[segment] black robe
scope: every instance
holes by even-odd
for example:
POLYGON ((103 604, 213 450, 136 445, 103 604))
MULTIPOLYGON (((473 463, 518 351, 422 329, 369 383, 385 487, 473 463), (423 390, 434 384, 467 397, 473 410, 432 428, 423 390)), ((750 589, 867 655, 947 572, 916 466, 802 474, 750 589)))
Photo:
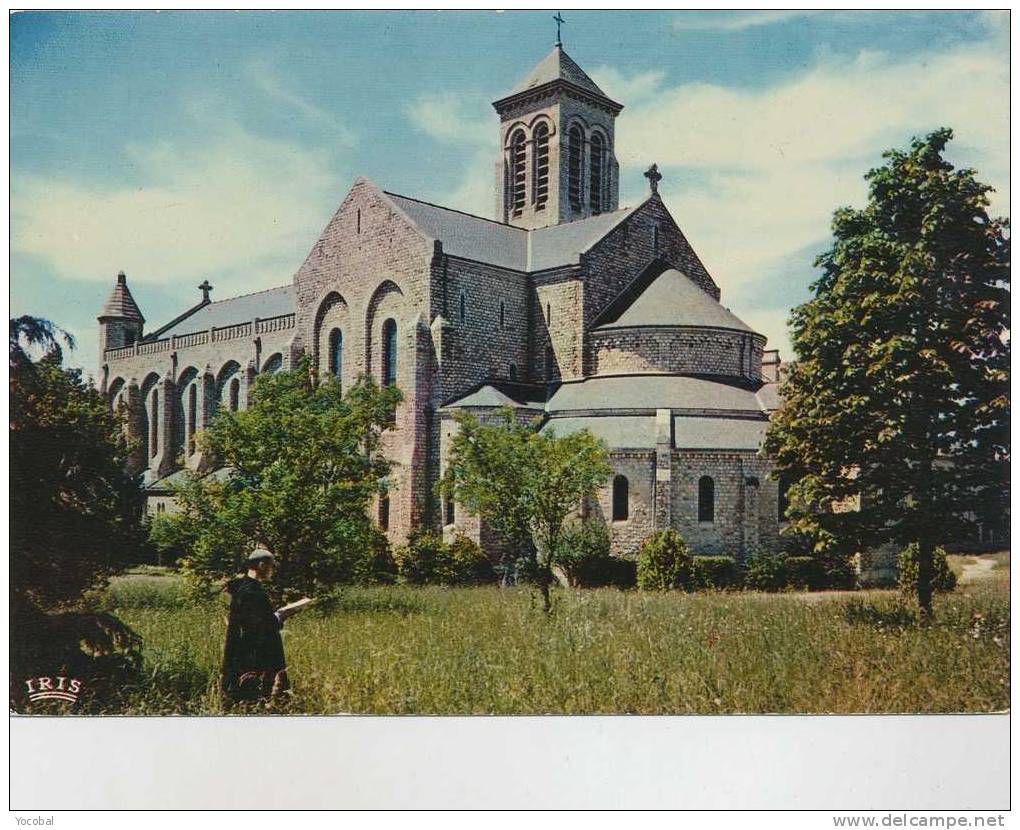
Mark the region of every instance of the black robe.
POLYGON ((231 701, 256 700, 269 697, 273 692, 288 688, 282 638, 280 633, 283 623, 277 618, 267 593, 258 580, 245 575, 228 581, 226 588, 231 597, 222 670, 222 689, 231 701))

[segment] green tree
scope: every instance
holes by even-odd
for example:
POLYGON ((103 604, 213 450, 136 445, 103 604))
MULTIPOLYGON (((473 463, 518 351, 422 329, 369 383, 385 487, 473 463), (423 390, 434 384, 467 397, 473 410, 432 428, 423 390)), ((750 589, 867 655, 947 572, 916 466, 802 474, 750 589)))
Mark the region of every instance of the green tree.
POLYGON ((551 430, 536 432, 532 424, 519 422, 510 408, 501 410, 495 422, 484 424, 471 413, 459 412, 456 417, 460 429, 453 442, 442 489, 471 512, 483 517, 500 539, 503 547, 501 566, 505 575, 516 557, 518 572, 532 579, 542 593, 544 610, 549 611, 553 563, 567 516, 578 508, 584 499, 592 496, 611 473, 606 445, 585 430, 560 437, 551 430))
POLYGON ((291 593, 312 591, 355 578, 378 555, 379 533, 368 516, 369 501, 385 488, 390 465, 381 452, 381 434, 392 426, 392 412, 401 397, 395 387, 381 387, 365 375, 344 394, 335 379, 316 380, 306 356, 294 370, 258 377, 249 409, 219 412, 198 439, 204 449, 223 466, 224 473, 186 482, 176 493, 181 510, 154 522, 154 539, 164 547, 189 550, 181 566, 200 581, 208 582, 240 569, 243 555, 256 541, 267 545, 277 557, 277 577, 273 584, 278 598, 291 593))
POLYGON ((62 331, 45 320, 23 317, 11 321, 10 360, 10 574, 12 642, 12 666, 16 672, 74 670, 87 674, 95 656, 111 656, 132 640, 130 633, 110 615, 92 614, 79 607, 83 594, 136 557, 144 539, 140 523, 142 494, 138 482, 124 472, 128 449, 120 421, 97 390, 82 380, 80 371, 64 368, 56 333, 62 331), (43 347, 46 351, 38 360, 32 361, 25 346, 43 347))
POLYGON ((987 216, 989 186, 980 183, 971 169, 956 170, 942 156, 952 131, 944 128, 912 143, 908 151, 887 151, 885 165, 868 172, 869 201, 861 211, 843 207, 833 215, 834 245, 815 262, 823 271, 812 287, 814 297, 793 311, 791 322, 795 361, 783 386, 784 400, 772 423, 765 447, 792 481, 790 514, 792 530, 860 549, 890 540, 918 544, 917 600, 925 619, 931 616, 933 553, 936 543, 960 531, 966 509, 993 516, 1008 504, 1009 420, 1008 376, 1009 362, 1009 246, 1006 221, 987 216), (859 509, 845 509, 859 497, 859 509))

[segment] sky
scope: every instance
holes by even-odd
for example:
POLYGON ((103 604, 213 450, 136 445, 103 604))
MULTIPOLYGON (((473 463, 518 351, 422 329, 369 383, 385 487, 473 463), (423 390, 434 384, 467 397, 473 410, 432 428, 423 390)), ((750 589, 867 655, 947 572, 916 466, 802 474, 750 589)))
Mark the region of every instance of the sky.
MULTIPOLYGON (((96 315, 122 269, 151 331, 199 300, 198 284, 208 278, 216 300, 288 283, 357 176, 365 175, 389 190, 490 217, 499 122, 491 105, 549 51, 555 39, 554 12, 421 12, 26 12, 11 18, 11 313, 44 316, 71 332, 79 343, 67 360, 94 375, 98 364, 96 315)), ((621 168, 621 206, 639 203, 647 194, 646 167, 659 164, 663 200, 722 290, 722 302, 789 357, 786 323, 791 307, 809 298, 814 258, 828 247, 832 211, 844 205, 863 206, 867 194, 863 174, 882 163, 882 153, 945 125, 956 132, 946 156, 994 187, 991 213, 1009 216, 1008 12, 564 12, 563 47, 624 109, 617 122, 616 151, 621 168)))

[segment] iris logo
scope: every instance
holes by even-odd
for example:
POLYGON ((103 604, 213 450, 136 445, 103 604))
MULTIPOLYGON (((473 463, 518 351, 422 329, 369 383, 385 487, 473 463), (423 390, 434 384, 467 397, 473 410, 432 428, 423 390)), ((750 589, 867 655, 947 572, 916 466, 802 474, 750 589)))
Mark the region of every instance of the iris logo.
POLYGON ((61 700, 72 703, 76 703, 82 688, 82 683, 79 679, 62 676, 53 677, 42 676, 25 680, 30 701, 53 700, 61 700))

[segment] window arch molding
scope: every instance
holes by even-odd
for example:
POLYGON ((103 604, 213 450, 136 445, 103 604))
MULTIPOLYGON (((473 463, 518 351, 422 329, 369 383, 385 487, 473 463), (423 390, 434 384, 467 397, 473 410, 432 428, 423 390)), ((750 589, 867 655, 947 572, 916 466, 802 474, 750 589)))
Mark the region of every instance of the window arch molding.
POLYGON ((332 330, 338 328, 345 332, 348 328, 350 316, 350 309, 344 296, 334 289, 330 289, 321 296, 316 307, 313 332, 313 357, 317 373, 325 374, 329 373, 329 336, 332 330))

